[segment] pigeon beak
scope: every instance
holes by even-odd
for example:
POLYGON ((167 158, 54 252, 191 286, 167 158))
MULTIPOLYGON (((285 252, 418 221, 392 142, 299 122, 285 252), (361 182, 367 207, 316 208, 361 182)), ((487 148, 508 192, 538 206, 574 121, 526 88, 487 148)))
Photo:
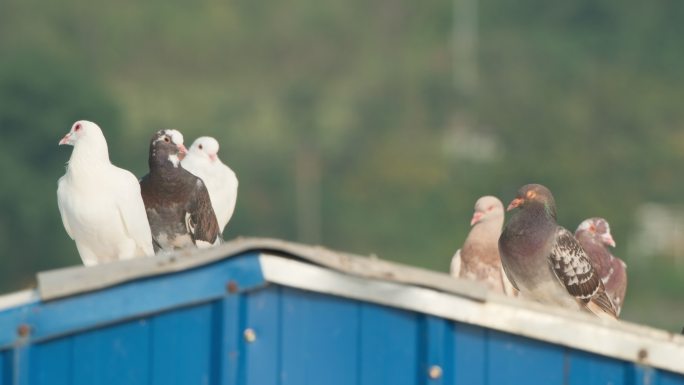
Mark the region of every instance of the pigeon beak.
POLYGON ((480 221, 482 217, 484 214, 481 212, 475 212, 471 220, 470 225, 472 226, 480 221))
POLYGON ((210 154, 209 157, 212 162, 215 162, 217 159, 217 154, 210 154))
POLYGON ((507 210, 508 211, 509 211, 520 206, 524 201, 524 199, 520 198, 516 198, 508 205, 507 210))
POLYGON ((182 144, 178 144, 177 147, 179 151, 179 157, 181 160, 187 155, 188 151, 186 147, 182 144))
POLYGON ((612 247, 616 247, 616 244, 610 233, 606 233, 601 235, 601 238, 604 243, 611 246, 612 247))
POLYGON ((73 144, 71 140, 72 133, 70 132, 69 132, 59 141, 58 145, 69 145, 73 144))

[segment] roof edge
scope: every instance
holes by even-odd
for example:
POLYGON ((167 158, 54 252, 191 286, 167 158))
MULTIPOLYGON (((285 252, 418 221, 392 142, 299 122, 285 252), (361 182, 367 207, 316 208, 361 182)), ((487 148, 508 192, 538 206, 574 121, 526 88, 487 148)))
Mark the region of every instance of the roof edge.
POLYGON ((330 250, 321 246, 311 246, 276 239, 239 237, 215 247, 206 249, 186 249, 145 258, 140 258, 103 264, 89 267, 81 266, 70 267, 37 273, 38 289, 41 299, 46 301, 105 288, 133 280, 181 271, 202 266, 252 251, 270 253, 286 256, 359 276, 421 286, 427 286, 481 301, 487 299, 487 290, 485 286, 477 282, 459 280, 442 273, 387 261, 372 256, 368 257, 330 250))

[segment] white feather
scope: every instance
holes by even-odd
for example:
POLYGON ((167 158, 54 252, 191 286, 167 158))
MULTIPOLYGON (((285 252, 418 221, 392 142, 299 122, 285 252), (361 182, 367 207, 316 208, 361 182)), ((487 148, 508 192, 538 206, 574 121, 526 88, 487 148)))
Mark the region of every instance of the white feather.
POLYGON ((212 243, 206 241, 200 240, 196 240, 195 243, 197 247, 198 248, 202 249, 204 248, 208 248, 212 246, 213 246, 212 243))
POLYGON ((82 134, 76 141, 65 175, 59 179, 57 193, 59 209, 65 229, 74 242, 85 265, 93 265, 106 262, 153 255, 152 239, 138 180, 133 174, 110 163, 105 139, 99 127, 92 122, 80 121, 82 134))
POLYGON ((182 161, 182 167, 202 179, 207 188, 214 211, 216 215, 220 230, 222 232, 234 213, 237 199, 238 189, 238 180, 234 172, 217 157, 213 162, 206 152, 207 148, 212 150, 214 154, 218 152, 218 143, 215 139, 208 137, 200 137, 194 142, 185 158, 182 161), (199 149, 199 144, 203 144, 203 149, 199 149))
POLYGON ((169 154, 168 160, 172 163, 175 168, 177 168, 180 162, 178 155, 174 154, 170 155, 169 154))
POLYGON ((170 136, 173 143, 179 145, 184 144, 184 139, 182 133, 181 134, 178 130, 172 129, 169 129, 165 130, 165 133, 170 136))
POLYGON ((450 266, 450 275, 457 278, 460 276, 461 264, 462 263, 461 256, 461 249, 458 249, 452 258, 450 266))

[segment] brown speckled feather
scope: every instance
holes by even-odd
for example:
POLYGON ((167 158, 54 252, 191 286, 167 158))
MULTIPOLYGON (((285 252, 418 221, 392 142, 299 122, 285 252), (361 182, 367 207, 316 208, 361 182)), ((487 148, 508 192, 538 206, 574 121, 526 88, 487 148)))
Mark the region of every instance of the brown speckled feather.
POLYGON ((606 294, 603 284, 598 274, 586 253, 570 231, 558 225, 555 242, 552 249, 549 261, 557 277, 569 293, 584 303, 593 302, 606 312, 613 316, 617 317, 617 312, 611 301, 606 294))

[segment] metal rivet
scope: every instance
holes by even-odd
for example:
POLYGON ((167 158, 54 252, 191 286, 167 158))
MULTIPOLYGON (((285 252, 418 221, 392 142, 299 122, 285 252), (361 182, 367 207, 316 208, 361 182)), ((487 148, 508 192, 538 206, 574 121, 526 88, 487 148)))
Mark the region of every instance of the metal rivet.
POLYGON ((29 325, 25 324, 20 324, 17 330, 18 335, 21 337, 25 337, 29 335, 31 331, 31 327, 29 325))
POLYGON ((237 293, 238 291, 238 286, 236 282, 231 280, 231 281, 228 282, 227 287, 227 291, 230 293, 237 293))
POLYGON ((248 328, 244 330, 244 337, 247 342, 251 343, 255 341, 256 339, 256 334, 254 330, 250 328, 248 328))
POLYGON ((643 348, 638 351, 638 355, 637 357, 639 361, 643 361, 648 357, 648 353, 646 349, 643 348))
POLYGON ((429 369, 428 373, 430 378, 434 380, 441 378, 443 372, 441 367, 437 365, 432 365, 429 369))

